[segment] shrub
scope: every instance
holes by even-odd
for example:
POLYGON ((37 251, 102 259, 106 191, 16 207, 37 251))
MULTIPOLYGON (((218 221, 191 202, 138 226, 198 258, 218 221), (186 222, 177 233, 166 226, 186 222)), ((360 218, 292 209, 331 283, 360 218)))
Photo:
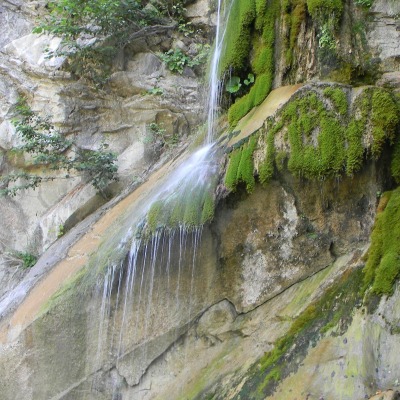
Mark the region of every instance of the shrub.
MULTIPOLYGON (((20 115, 19 119, 14 120, 14 125, 23 142, 18 149, 32 156, 34 164, 45 166, 47 170, 65 171, 65 178, 69 178, 72 171, 78 172, 85 177, 98 191, 104 195, 104 190, 109 183, 118 179, 117 177, 116 154, 107 151, 108 144, 102 143, 97 151, 79 149, 73 140, 66 139, 52 124, 48 118, 43 118, 34 112, 28 107, 25 99, 21 98, 18 103, 16 108, 20 115)), ((24 172, 19 172, 6 175, 0 178, 1 187, 0 194, 13 196, 22 190, 39 186, 43 181, 54 180, 55 177, 45 177, 24 172)))

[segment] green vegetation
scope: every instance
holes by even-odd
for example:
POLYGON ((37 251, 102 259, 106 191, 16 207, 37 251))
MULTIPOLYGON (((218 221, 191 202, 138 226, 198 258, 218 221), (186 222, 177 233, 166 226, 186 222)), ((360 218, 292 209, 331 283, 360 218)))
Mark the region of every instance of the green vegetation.
POLYGON ((220 66, 221 74, 232 69, 235 71, 240 71, 246 68, 246 65, 249 52, 251 48, 251 26, 253 23, 256 16, 256 7, 255 0, 239 1, 241 0, 234 0, 230 13, 230 15, 227 26, 227 30, 229 33, 229 40, 226 41, 225 48, 221 57, 220 66))
POLYGON ((328 22, 327 22, 322 25, 322 26, 320 30, 318 43, 319 47, 319 48, 329 50, 335 50, 336 48, 336 44, 333 32, 333 30, 328 22))
POLYGON ((169 149, 175 147, 179 140, 179 136, 175 131, 171 134, 167 134, 166 130, 163 126, 163 124, 158 124, 155 122, 146 125, 146 135, 144 139, 145 143, 150 145, 154 150, 158 147, 165 149, 169 149))
MULTIPOLYGON (((48 118, 43 118, 36 114, 28 107, 25 99, 21 98, 18 103, 16 109, 20 117, 13 122, 23 142, 22 146, 18 147, 18 150, 31 156, 33 165, 42 166, 48 171, 65 171, 65 178, 70 178, 73 171, 78 173, 85 177, 101 194, 105 195, 104 191, 110 182, 117 180, 116 156, 111 152, 106 151, 107 145, 103 143, 97 151, 85 150, 78 148, 74 141, 66 139, 51 123, 48 118)), ((14 196, 21 190, 38 187, 44 181, 54 180, 55 177, 44 176, 28 173, 24 171, 1 176, 0 181, 1 186, 0 195, 14 196)))
POLYGON ((400 184, 400 141, 398 137, 393 147, 393 150, 391 162, 391 173, 397 184, 400 184))
POLYGON ((307 0, 307 5, 308 11, 313 19, 319 21, 323 21, 330 17, 337 19, 339 19, 342 13, 343 9, 343 0, 307 0))
POLYGON ((382 147, 386 139, 389 139, 393 143, 396 128, 400 121, 400 115, 398 106, 389 92, 382 90, 375 90, 372 94, 371 106, 372 112, 371 120, 372 124, 372 132, 374 140, 372 147, 372 153, 376 158, 381 153, 382 147))
POLYGON ((249 194, 253 191, 255 184, 255 180, 253 172, 254 168, 253 158, 253 154, 257 144, 257 139, 254 135, 250 140, 239 149, 233 152, 230 159, 225 180, 225 184, 230 190, 235 191, 238 184, 244 183, 247 191, 249 194))
POLYGON ((208 57, 210 49, 209 44, 204 46, 198 46, 198 52, 196 56, 191 56, 187 54, 178 48, 168 50, 167 52, 158 54, 161 59, 166 65, 170 71, 180 74, 182 74, 186 66, 191 68, 205 63, 208 57))
POLYGON ((274 70, 274 55, 275 33, 275 24, 280 11, 280 0, 270 0, 266 8, 260 7, 260 13, 257 12, 257 18, 255 22, 256 27, 260 36, 258 40, 254 40, 254 55, 251 61, 251 67, 253 72, 256 77, 255 82, 248 94, 238 99, 230 108, 228 112, 228 119, 231 126, 236 125, 239 120, 250 111, 253 107, 258 105, 264 100, 271 90, 272 86, 274 70))
POLYGON ((201 216, 200 223, 202 225, 211 222, 214 216, 215 206, 215 199, 213 195, 213 194, 208 191, 207 191, 205 195, 205 197, 201 216))
POLYGON ((366 8, 370 8, 372 6, 373 2, 373 0, 356 0, 354 1, 356 5, 361 6, 366 8))
POLYGON ((365 272, 364 281, 364 290, 371 286, 373 293, 380 295, 385 294, 390 296, 393 292, 393 287, 396 280, 400 275, 400 187, 393 191, 384 193, 381 198, 375 223, 371 237, 371 245, 368 253, 368 257, 364 272, 365 272))
POLYGON ((188 230, 194 229, 212 221, 214 216, 215 202, 215 196, 214 191, 217 183, 217 179, 213 179, 204 187, 197 187, 193 190, 187 187, 184 192, 154 202, 148 211, 146 222, 141 233, 145 237, 151 237, 157 231, 174 229, 179 227, 183 227, 188 230))
MULTIPOLYGON (((233 94, 238 92, 242 86, 241 79, 241 78, 236 76, 232 76, 227 82, 225 86, 225 90, 230 93, 233 94)), ((243 81, 244 85, 248 86, 254 83, 255 79, 254 75, 250 72, 245 80, 243 81)))
POLYGON ((306 18, 306 0, 285 0, 283 5, 284 17, 285 22, 288 28, 288 33, 285 38, 286 58, 286 63, 289 68, 292 64, 293 58, 293 54, 296 42, 300 31, 301 25, 306 18))
POLYGON ((65 233, 66 232, 64 224, 61 224, 58 226, 57 237, 58 238, 62 237, 65 233))
POLYGON ((34 28, 34 33, 48 33, 62 38, 62 44, 57 50, 48 52, 48 57, 66 56, 67 58, 64 68, 75 76, 84 77, 99 87, 103 86, 107 81, 111 72, 113 58, 130 43, 136 40, 172 29, 178 28, 186 35, 190 34, 190 26, 185 22, 183 1, 152 2, 145 0, 127 0, 123 1, 105 0, 54 0, 49 2, 48 7, 49 13, 38 27, 34 28))
POLYGON ((225 177, 225 185, 229 190, 234 191, 235 191, 237 183, 237 181, 238 169, 242 154, 242 148, 240 148, 235 150, 230 154, 228 167, 227 170, 225 177))
POLYGON ((23 269, 29 269, 33 267, 36 263, 37 261, 37 257, 34 255, 28 252, 22 252, 16 251, 18 252, 13 252, 13 256, 18 259, 21 260, 23 269))
POLYGON ((343 115, 346 115, 348 111, 348 102, 346 94, 344 91, 337 87, 328 87, 323 91, 324 95, 330 99, 333 103, 338 112, 343 115))
MULTIPOLYGON (((228 72, 239 79, 247 77, 244 82, 248 88, 254 79, 254 83, 247 94, 237 99, 235 103, 230 107, 228 114, 229 124, 234 125, 253 107, 261 103, 269 93, 272 86, 274 65, 275 24, 280 12, 280 0, 270 0, 266 1, 260 0, 243 1, 235 0, 233 4, 228 23, 229 38, 226 42, 224 51, 221 58, 220 71, 221 76, 228 72)), ((242 86, 236 85, 231 93, 243 95, 244 90, 239 90, 242 86)))
MULTIPOLYGON (((361 168, 365 152, 369 151, 374 158, 380 157, 385 142, 394 143, 396 130, 400 122, 400 115, 397 103, 390 92, 379 88, 367 89, 359 96, 350 111, 346 91, 340 87, 327 87, 320 92, 311 90, 298 96, 284 107, 277 116, 268 120, 266 132, 260 132, 259 146, 265 146, 263 159, 254 174, 258 176, 260 183, 267 183, 272 177, 276 167, 281 168, 286 160, 288 169, 295 175, 311 179, 322 179, 339 176, 343 174, 352 175, 361 168), (373 141, 369 149, 364 149, 362 138, 368 133, 372 133, 373 141), (275 136, 279 134, 279 147, 275 148, 275 136)), ((251 144, 245 144, 231 153, 224 183, 228 189, 234 191, 240 182, 244 182, 249 193, 255 185, 248 170, 253 166, 251 153, 256 149, 256 141, 251 144)), ((392 166, 393 177, 400 180, 400 145, 396 142, 392 166)))

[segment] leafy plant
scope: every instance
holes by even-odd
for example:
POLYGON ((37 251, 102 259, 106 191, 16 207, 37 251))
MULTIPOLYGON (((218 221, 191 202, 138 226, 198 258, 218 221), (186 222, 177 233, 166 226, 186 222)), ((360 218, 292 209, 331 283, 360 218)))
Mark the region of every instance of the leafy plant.
POLYGON ((164 90, 162 88, 158 87, 154 87, 154 88, 148 90, 147 93, 153 95, 162 95, 164 94, 164 90))
MULTIPOLYGON (((48 118, 43 118, 29 108, 24 98, 20 98, 15 108, 21 117, 13 121, 17 132, 23 141, 23 145, 19 146, 18 150, 31 155, 34 165, 40 165, 45 166, 47 170, 65 171, 65 178, 70 178, 73 171, 77 172, 87 177, 88 181, 101 193, 104 194, 104 190, 109 183, 118 179, 117 176, 116 155, 106 150, 109 145, 102 143, 97 151, 80 149, 75 142, 64 137, 52 124, 48 118)), ((17 172, 0 177, 0 195, 7 195, 14 196, 21 190, 38 187, 44 181, 54 180, 55 177, 44 176, 22 172, 17 172)))
POLYGON ((250 84, 254 83, 255 79, 254 75, 255 74, 249 73, 247 79, 244 80, 244 84, 247 86, 252 85, 250 84))
POLYGON ((28 252, 22 252, 16 251, 18 252, 13 252, 13 255, 14 257, 22 262, 22 265, 21 265, 23 269, 29 269, 35 265, 37 261, 37 257, 34 255, 28 252))
POLYGON ((356 5, 364 7, 369 8, 372 6, 373 2, 373 0, 355 0, 355 3, 356 5))
POLYGON ((161 147, 172 148, 177 144, 179 139, 177 134, 174 133, 172 136, 167 134, 165 129, 162 124, 158 124, 154 122, 147 125, 147 134, 145 138, 145 143, 151 144, 153 146, 160 145, 161 147))
POLYGON ((65 233, 65 226, 62 224, 61 223, 58 227, 57 238, 58 238, 62 237, 65 233))
MULTIPOLYGON (((227 82, 225 86, 225 90, 230 93, 233 94, 238 92, 242 86, 242 85, 240 77, 236 76, 232 76, 227 82)), ((247 78, 242 82, 247 86, 248 86, 254 83, 255 79, 254 74, 250 73, 249 73, 247 78)))
POLYGON ((240 89, 242 85, 240 82, 240 78, 236 76, 232 76, 227 82, 225 87, 226 91, 232 94, 238 92, 240 89))
POLYGON ((334 37, 332 33, 332 30, 329 23, 325 23, 322 27, 319 35, 319 39, 318 43, 320 48, 325 49, 334 50, 336 49, 336 45, 334 37))
POLYGON ((164 53, 160 53, 159 56, 166 65, 170 71, 175 73, 182 74, 186 66, 191 68, 205 63, 208 57, 210 50, 210 45, 201 45, 197 47, 197 53, 195 56, 191 56, 186 53, 179 48, 171 49, 164 53))

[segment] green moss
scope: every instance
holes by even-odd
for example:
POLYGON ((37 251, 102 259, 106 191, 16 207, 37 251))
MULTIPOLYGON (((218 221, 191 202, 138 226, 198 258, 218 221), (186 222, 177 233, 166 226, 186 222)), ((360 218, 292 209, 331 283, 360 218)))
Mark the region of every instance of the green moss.
POLYGON ((337 82, 345 84, 351 84, 353 80, 353 65, 350 63, 342 63, 340 66, 329 74, 328 77, 331 81, 337 82))
POLYGON ((148 213, 147 218, 147 226, 149 231, 151 232, 155 232, 158 227, 159 222, 161 219, 162 214, 163 210, 163 202, 161 201, 157 201, 152 204, 152 205, 148 213))
POLYGON ((209 192, 206 192, 206 195, 204 200, 202 212, 201 217, 201 225, 203 225, 213 220, 215 208, 215 199, 213 193, 209 192))
POLYGON ((372 96, 371 104, 372 106, 372 117, 371 115, 372 131, 374 141, 371 149, 373 156, 377 157, 381 154, 382 147, 387 138, 388 139, 393 142, 396 128, 400 120, 400 111, 398 106, 390 92, 383 90, 374 90, 372 96))
POLYGON ((276 153, 276 157, 275 160, 278 171, 282 171, 284 169, 285 163, 288 157, 288 155, 286 151, 279 151, 276 153))
POLYGON ((355 119, 350 122, 346 131, 347 146, 346 161, 346 172, 348 175, 352 175, 360 169, 362 165, 363 159, 364 150, 362 142, 362 137, 364 133, 365 127, 363 121, 357 120, 355 119))
POLYGON ((307 7, 310 14, 313 19, 319 21, 323 20, 327 20, 329 17, 333 16, 337 19, 339 19, 342 13, 343 9, 343 0, 307 0, 307 7))
POLYGON ((244 1, 236 0, 233 3, 229 18, 227 25, 227 30, 229 33, 229 40, 226 40, 220 63, 220 69, 221 75, 232 68, 236 70, 241 70, 245 67, 251 47, 251 26, 256 16, 256 4, 254 0, 248 0, 244 1))
POLYGON ((253 154, 256 147, 257 139, 253 135, 249 141, 243 148, 240 161, 238 168, 237 175, 237 183, 241 182, 245 184, 247 192, 250 193, 254 190, 255 184, 255 179, 253 173, 254 169, 253 154))
POLYGON ((276 125, 268 131, 267 136, 266 151, 266 155, 264 161, 260 166, 259 173, 259 179, 262 184, 266 184, 272 177, 274 172, 275 151, 274 138, 276 133, 282 128, 283 124, 281 123, 276 125))
POLYGON ((182 205, 182 201, 180 206, 184 206, 185 212, 184 211, 183 222, 186 227, 193 227, 201 225, 201 219, 204 193, 200 190, 192 190, 186 197, 182 205))
POLYGON ((391 162, 391 173, 397 184, 400 184, 400 142, 399 138, 398 138, 394 146, 391 162))
POLYGON ((253 154, 257 144, 257 139, 254 135, 250 140, 239 148, 231 153, 230 159, 226 175, 225 176, 225 186, 230 190, 234 192, 239 183, 244 183, 246 187, 247 192, 250 193, 253 191, 255 185, 254 170, 253 154))
POLYGON ((325 96, 332 100, 333 104, 336 109, 340 114, 345 116, 347 114, 348 110, 348 102, 346 93, 341 89, 339 88, 332 87, 328 87, 323 92, 325 96))
POLYGON ((364 286, 364 290, 372 285, 372 292, 379 295, 385 294, 390 295, 393 293, 393 286, 400 273, 400 187, 390 193, 385 193, 382 200, 386 206, 380 206, 381 211, 377 215, 371 238, 371 245, 368 254, 368 259, 365 267, 364 286))
POLYGON ((318 138, 320 161, 318 175, 322 174, 324 176, 338 176, 342 170, 346 156, 345 151, 344 130, 342 126, 338 124, 336 119, 332 117, 328 117, 324 115, 321 120, 321 131, 318 138))
MULTIPOLYGON (((280 169, 287 162, 287 167, 294 175, 311 179, 323 179, 337 177, 345 173, 351 176, 361 168, 366 153, 363 142, 363 136, 372 131, 374 139, 370 150, 375 159, 381 155, 384 143, 393 142, 400 122, 400 115, 396 101, 388 91, 378 88, 370 88, 363 91, 358 97, 350 111, 345 90, 338 87, 330 87, 323 90, 323 98, 318 92, 308 91, 291 100, 276 116, 269 118, 267 132, 261 134, 261 142, 266 143, 264 161, 259 165, 258 175, 261 183, 266 183, 272 178, 275 165, 280 169), (274 137, 278 131, 282 131, 279 148, 274 148, 274 137), (329 101, 334 105, 329 107, 329 101)), ((247 172, 239 178, 239 165, 243 156, 244 147, 232 153, 225 181, 227 188, 233 191, 239 181, 248 182, 249 191, 254 184, 250 176, 250 162, 245 163, 247 172)), ((392 160, 392 175, 400 182, 400 145, 396 140, 392 160)), ((249 95, 238 100, 237 104, 249 100, 249 95)), ((233 106, 230 111, 235 111, 233 106)))
POLYGON ((284 15, 288 31, 285 44, 286 50, 286 63, 289 67, 292 63, 293 59, 293 55, 295 47, 302 23, 306 20, 306 0, 286 0, 283 5, 284 15))
POLYGON ((342 125, 332 116, 328 116, 322 102, 312 95, 296 101, 287 109, 284 115, 289 121, 288 130, 288 137, 290 145, 290 151, 288 167, 291 172, 298 176, 304 176, 308 178, 319 178, 339 175, 343 167, 345 157, 344 138, 344 131, 342 125), (312 138, 307 139, 317 124, 319 124, 319 131, 317 147, 312 141, 312 138), (317 110, 318 115, 313 115, 312 110, 317 110))
MULTIPOLYGON (((253 58, 251 61, 251 68, 256 76, 255 82, 248 94, 238 99, 230 108, 228 112, 228 120, 231 126, 235 126, 241 118, 247 114, 253 107, 259 105, 264 100, 271 90, 272 86, 274 71, 274 56, 275 34, 275 24, 279 14, 280 8, 280 0, 270 0, 265 7, 260 0, 256 3, 257 10, 262 10, 261 14, 257 14, 255 35, 261 34, 257 39, 253 37, 251 42, 255 45, 253 58)), ((228 68, 228 64, 222 68, 228 68)), ((231 62, 231 67, 235 67, 231 62)))
POLYGON ((236 190, 237 180, 238 169, 241 158, 242 152, 242 148, 241 148, 234 150, 230 155, 229 162, 227 170, 225 177, 225 185, 229 190, 234 191, 236 190))

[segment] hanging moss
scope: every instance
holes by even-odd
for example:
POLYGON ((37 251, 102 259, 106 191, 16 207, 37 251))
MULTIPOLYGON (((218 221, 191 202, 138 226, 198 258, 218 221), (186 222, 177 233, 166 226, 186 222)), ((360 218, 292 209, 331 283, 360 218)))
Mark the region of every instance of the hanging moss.
POLYGON ((274 170, 275 147, 274 146, 274 133, 272 130, 267 133, 267 139, 266 156, 264 161, 261 165, 259 171, 259 179, 262 184, 266 184, 272 178, 274 170))
POLYGON ((397 184, 400 184, 400 139, 398 138, 394 146, 392 155, 391 164, 391 173, 397 184))
POLYGON ((362 142, 362 137, 364 133, 365 127, 365 122, 355 119, 350 122, 346 132, 347 146, 348 144, 346 155, 346 172, 348 175, 352 175, 360 169, 362 165, 363 159, 364 150, 362 142))
POLYGON ((327 20, 330 16, 334 15, 337 19, 341 16, 343 9, 343 0, 307 0, 307 7, 309 12, 311 16, 314 20, 327 20))
POLYGON ((161 222, 161 218, 163 209, 163 204, 165 204, 161 201, 157 201, 152 204, 152 205, 148 213, 147 218, 147 229, 150 233, 154 233, 158 227, 160 222, 161 222))
POLYGON ((287 160, 288 156, 287 152, 281 150, 276 153, 276 156, 275 161, 278 171, 282 171, 284 169, 285 165, 285 161, 287 160))
POLYGON ((204 201, 203 206, 201 217, 201 225, 203 225, 213 220, 215 208, 215 199, 213 193, 212 193, 208 191, 206 194, 204 201))
POLYGON ((254 170, 253 154, 256 147, 257 142, 256 137, 252 136, 249 141, 244 147, 241 156, 240 162, 238 168, 236 182, 239 183, 241 182, 245 184, 247 192, 250 193, 254 190, 255 185, 254 170))
MULTIPOLYGON (((366 150, 363 144, 363 136, 370 131, 375 132, 371 152, 375 158, 380 156, 384 143, 393 141, 400 122, 400 115, 397 104, 388 91, 378 88, 365 89, 358 97, 350 111, 345 89, 335 88, 326 88, 322 91, 324 98, 317 92, 310 91, 289 102, 276 117, 269 119, 267 132, 261 135, 267 135, 260 141, 266 143, 265 158, 259 167, 258 174, 260 182, 264 184, 272 178, 275 166, 282 168, 287 159, 287 167, 294 175, 312 179, 322 179, 340 176, 344 173, 351 176, 361 168, 366 150), (283 141, 276 150, 274 144, 274 137, 284 128, 279 141, 283 141), (333 107, 328 107, 329 102, 333 103, 333 107)), ((251 189, 253 184, 246 169, 246 179, 239 179, 238 172, 244 146, 232 154, 229 168, 226 177, 227 188, 234 190, 239 180, 249 183, 251 189)), ((400 181, 400 146, 397 142, 393 153, 392 170, 393 176, 400 181)))
POLYGON ((186 197, 186 201, 180 206, 184 206, 185 211, 184 212, 183 221, 180 221, 187 227, 193 227, 201 225, 201 219, 204 194, 200 187, 200 190, 191 191, 186 197))
POLYGON ((388 139, 393 142, 396 128, 400 120, 400 111, 390 92, 380 89, 373 91, 371 103, 372 107, 372 117, 371 115, 372 131, 374 141, 371 149, 373 156, 377 157, 381 154, 382 147, 387 138, 388 139))
POLYGON ((225 186, 230 190, 234 192, 236 190, 237 180, 238 169, 241 158, 242 152, 242 148, 241 148, 234 150, 230 155, 229 162, 227 170, 225 177, 225 186))
POLYGON ((347 115, 348 109, 348 102, 346 94, 342 89, 334 87, 328 87, 323 92, 325 96, 329 98, 332 102, 334 106, 339 113, 344 116, 347 115))
POLYGON ((244 68, 246 64, 251 47, 251 26, 256 16, 256 4, 254 0, 248 0, 244 1, 238 0, 234 0, 231 10, 227 26, 227 32, 229 32, 229 37, 226 41, 220 63, 220 70, 221 74, 231 69, 240 70, 244 68))
POLYGON ((286 62, 287 66, 291 66, 293 59, 293 55, 297 39, 300 32, 301 25, 305 21, 306 17, 306 0, 286 0, 283 5, 284 17, 287 26, 288 32, 285 45, 286 49, 286 62))
POLYGON ((371 245, 368 254, 368 259, 364 270, 365 274, 364 279, 364 290, 372 285, 372 292, 380 295, 384 294, 391 295, 393 292, 393 287, 396 280, 400 275, 400 187, 395 190, 384 194, 381 200, 382 205, 379 208, 380 211, 377 216, 371 237, 371 245))

